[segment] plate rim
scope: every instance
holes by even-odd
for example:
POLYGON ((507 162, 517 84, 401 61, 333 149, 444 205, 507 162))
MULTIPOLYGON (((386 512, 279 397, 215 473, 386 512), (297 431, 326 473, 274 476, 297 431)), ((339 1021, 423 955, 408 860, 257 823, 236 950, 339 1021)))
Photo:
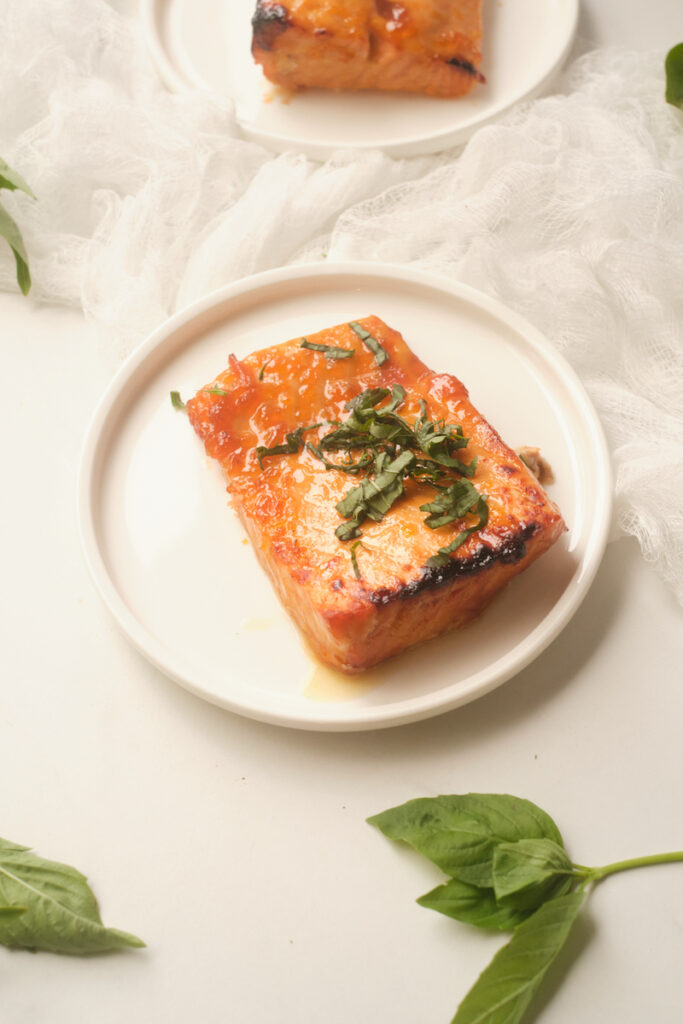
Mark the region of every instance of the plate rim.
MULTIPOLYGON (((382 141, 328 144, 296 139, 287 134, 255 126, 250 122, 241 118, 234 96, 225 94, 232 102, 237 125, 244 137, 278 153, 296 150, 314 159, 324 160, 337 150, 352 149, 361 152, 380 150, 390 156, 401 158, 433 154, 464 143, 477 130, 505 115, 516 104, 533 100, 547 88, 566 62, 577 34, 580 12, 580 0, 560 0, 566 7, 566 27, 564 36, 558 37, 557 45, 550 54, 536 82, 479 116, 475 116, 464 124, 432 133, 418 135, 402 141, 382 141)), ((172 0, 139 0, 140 15, 145 42, 153 63, 163 83, 172 91, 178 93, 201 91, 201 87, 176 67, 167 52, 158 28, 158 12, 172 0)), ((205 88, 214 93, 214 89, 207 82, 205 88)))
POLYGON ((472 287, 423 270, 383 262, 337 261, 326 263, 307 263, 264 271, 216 288, 170 316, 144 339, 123 362, 98 401, 87 428, 80 455, 77 487, 78 525, 83 554, 97 592, 129 642, 163 674, 203 700, 243 716, 279 726, 316 731, 364 731, 412 723, 452 711, 488 693, 516 675, 542 653, 563 630, 582 603, 601 564, 612 518, 613 478, 610 455, 601 421, 578 375, 560 352, 525 318, 499 301, 472 287), (296 710, 267 708, 256 702, 249 704, 208 691, 181 671, 164 655, 165 647, 132 612, 112 578, 99 546, 96 513, 99 450, 109 444, 108 424, 131 381, 164 343, 209 311, 240 296, 286 282, 341 276, 360 276, 394 282, 400 280, 432 288, 465 301, 493 315, 517 332, 553 369, 569 388, 592 438, 594 461, 599 462, 597 477, 603 488, 597 493, 587 547, 580 564, 581 571, 537 625, 512 650, 519 650, 515 659, 510 651, 457 685, 457 692, 448 697, 449 687, 388 705, 364 706, 352 713, 349 703, 340 703, 337 717, 315 713, 315 702, 311 702, 311 714, 304 717, 296 710))

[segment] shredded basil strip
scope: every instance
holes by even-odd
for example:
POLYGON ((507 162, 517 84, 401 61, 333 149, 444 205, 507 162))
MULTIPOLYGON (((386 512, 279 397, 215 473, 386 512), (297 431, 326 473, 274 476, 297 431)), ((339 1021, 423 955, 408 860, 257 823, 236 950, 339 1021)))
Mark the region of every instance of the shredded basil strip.
POLYGON ((261 381, 263 380, 264 372, 267 365, 266 361, 261 367, 258 373, 258 380, 261 381))
POLYGON ((467 479, 460 479, 441 491, 432 502, 420 506, 420 510, 430 513, 425 520, 425 524, 432 530, 462 518, 475 508, 481 499, 479 493, 473 485, 467 479))
POLYGON ((376 476, 364 478, 357 487, 352 488, 336 506, 337 510, 343 518, 351 520, 337 528, 336 535, 341 540, 352 539, 360 534, 359 525, 366 517, 376 521, 381 521, 394 503, 403 493, 403 478, 405 471, 416 458, 412 452, 404 451, 395 459, 387 463, 388 456, 381 452, 375 461, 376 476))
POLYGON ((354 321, 348 324, 351 328, 358 336, 365 345, 373 352, 376 361, 378 365, 382 365, 389 357, 387 352, 377 340, 366 330, 359 323, 354 321))
POLYGON ((357 559, 356 553, 356 549, 360 547, 367 551, 366 547, 360 540, 356 540, 351 546, 350 551, 350 557, 355 577, 359 580, 362 578, 357 559))
POLYGON ((303 437, 304 432, 315 429, 321 425, 318 423, 307 426, 300 426, 295 430, 286 434, 285 442, 270 447, 264 446, 257 446, 256 452, 260 467, 263 469, 263 458, 276 455, 297 453, 304 444, 303 437))
POLYGON ((213 387, 209 389, 203 389, 203 393, 207 394, 214 395, 226 396, 229 392, 217 387, 213 387))
POLYGON ((171 391, 170 394, 171 403, 176 410, 183 411, 186 409, 186 405, 181 399, 179 391, 171 391))
POLYGON ((444 547, 440 548, 436 554, 428 559, 427 566, 431 568, 441 568, 447 565, 450 560, 450 555, 459 547, 474 533, 482 529, 487 524, 489 511, 487 501, 485 496, 481 495, 474 510, 478 515, 478 522, 474 525, 460 532, 450 544, 444 547))
POLYGON ((303 338, 300 347, 322 353, 329 359, 345 359, 350 358, 355 354, 353 349, 344 349, 337 347, 309 342, 306 338, 303 338))

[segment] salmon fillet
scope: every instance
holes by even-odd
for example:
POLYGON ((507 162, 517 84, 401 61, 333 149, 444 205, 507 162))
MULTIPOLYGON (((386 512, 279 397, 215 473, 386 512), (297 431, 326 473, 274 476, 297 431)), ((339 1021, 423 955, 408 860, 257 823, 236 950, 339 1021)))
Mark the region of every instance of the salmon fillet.
POLYGON ((325 0, 258 0, 253 20, 252 55, 269 80, 288 88, 313 87, 341 90, 362 90, 406 91, 449 98, 465 95, 476 83, 486 81, 480 72, 482 23, 481 14, 482 0, 358 0, 336 3, 325 0))
MULTIPOLYGON (((233 503, 283 603, 319 658, 346 672, 358 672, 406 648, 474 619, 505 584, 547 550, 565 529, 561 515, 527 468, 471 403, 465 386, 453 375, 432 373, 412 352, 400 334, 374 315, 255 352, 242 360, 230 355, 228 367, 187 403, 188 416, 210 456, 220 461, 233 503), (382 479, 361 448, 324 448, 327 435, 344 438, 362 413, 378 436, 392 428, 422 439, 424 450, 412 453, 405 438, 383 462, 413 461, 396 498, 396 480, 384 469, 394 501, 382 515, 368 498, 369 515, 350 512, 353 488, 378 488, 382 479), (455 482, 455 490, 472 489, 468 509, 441 526, 437 509, 426 513, 424 506, 448 498, 446 488, 455 482), (461 447, 455 452, 442 442, 424 442, 433 427, 461 447), (431 461, 431 456, 460 464, 469 479, 450 466, 431 461), (365 457, 366 464, 351 472, 349 466, 365 457), (458 539, 463 540, 452 552, 440 553, 458 539), (346 465, 347 471, 329 467, 330 463, 346 465), (435 483, 423 483, 433 469, 435 483), (396 413, 381 414, 393 404, 396 413), (426 477, 416 471, 424 462, 426 477)), ((386 443, 379 436, 376 452, 386 443)))

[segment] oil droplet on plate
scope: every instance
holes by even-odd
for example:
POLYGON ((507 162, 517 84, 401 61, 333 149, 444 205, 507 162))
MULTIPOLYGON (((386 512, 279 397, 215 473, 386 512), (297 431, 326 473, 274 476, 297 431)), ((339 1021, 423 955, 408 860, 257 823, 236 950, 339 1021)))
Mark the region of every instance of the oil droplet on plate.
POLYGON ((381 684, 385 678, 381 671, 376 669, 352 675, 346 674, 316 661, 312 666, 311 674, 303 690, 303 696, 311 700, 326 702, 335 702, 351 700, 363 695, 381 684))
POLYGON ((278 621, 277 617, 273 616, 267 617, 254 617, 245 619, 241 624, 241 630, 245 632, 264 632, 272 628, 277 625, 278 621))

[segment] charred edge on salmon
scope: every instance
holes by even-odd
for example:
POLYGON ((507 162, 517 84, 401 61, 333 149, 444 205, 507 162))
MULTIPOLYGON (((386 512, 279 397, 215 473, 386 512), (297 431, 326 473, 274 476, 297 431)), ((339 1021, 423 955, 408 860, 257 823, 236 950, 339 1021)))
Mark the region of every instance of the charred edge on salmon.
POLYGON ((418 579, 396 589, 380 588, 367 596, 374 605, 385 605, 395 600, 405 600, 413 597, 424 590, 438 588, 451 582, 457 577, 471 575, 489 568, 496 561, 506 564, 514 564, 522 560, 526 554, 526 543, 538 530, 538 524, 533 523, 524 528, 518 535, 496 549, 484 548, 468 559, 451 559, 447 566, 436 568, 425 567, 418 579))
POLYGON ((284 7, 278 4, 269 3, 265 0, 258 0, 252 20, 253 35, 252 48, 259 48, 266 51, 272 50, 275 41, 289 26, 288 12, 284 7))
POLYGON ((486 80, 483 74, 469 61, 461 57, 454 57, 447 60, 446 63, 452 66, 459 68, 475 78, 480 83, 485 84, 486 80))

